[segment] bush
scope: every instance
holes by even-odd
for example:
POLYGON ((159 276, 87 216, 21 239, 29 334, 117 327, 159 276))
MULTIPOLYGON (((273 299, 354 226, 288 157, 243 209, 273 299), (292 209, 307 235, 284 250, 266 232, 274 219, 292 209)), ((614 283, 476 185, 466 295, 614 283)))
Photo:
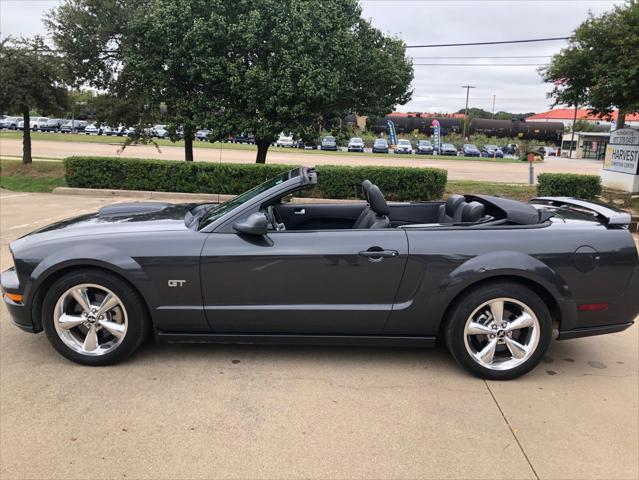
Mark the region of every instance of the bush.
POLYGON ((541 196, 567 196, 586 199, 593 199, 600 195, 602 190, 600 177, 596 175, 562 174, 554 173, 543 173, 538 176, 538 182, 537 193, 541 196))
MULTIPOLYGON (((239 194, 270 178, 294 168, 288 165, 268 164, 240 164, 176 161, 124 158, 77 156, 64 159, 66 183, 70 187, 202 193, 239 194)), ((359 167, 337 166, 318 166, 319 182, 311 195, 326 198, 346 199, 360 197, 361 181, 367 178, 378 185, 388 200, 431 200, 441 198, 447 181, 447 171, 442 169, 422 168, 365 166, 359 167)))

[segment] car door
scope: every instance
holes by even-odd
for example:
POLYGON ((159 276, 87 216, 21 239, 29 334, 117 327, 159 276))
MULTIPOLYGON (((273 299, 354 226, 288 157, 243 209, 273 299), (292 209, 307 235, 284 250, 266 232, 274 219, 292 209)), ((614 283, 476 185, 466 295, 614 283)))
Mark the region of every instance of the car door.
POLYGON ((201 280, 205 312, 212 330, 218 333, 364 335, 376 334, 382 331, 391 311, 408 256, 408 243, 405 231, 393 229, 374 230, 337 230, 272 232, 265 236, 243 235, 232 233, 210 233, 206 241, 201 256, 201 280))

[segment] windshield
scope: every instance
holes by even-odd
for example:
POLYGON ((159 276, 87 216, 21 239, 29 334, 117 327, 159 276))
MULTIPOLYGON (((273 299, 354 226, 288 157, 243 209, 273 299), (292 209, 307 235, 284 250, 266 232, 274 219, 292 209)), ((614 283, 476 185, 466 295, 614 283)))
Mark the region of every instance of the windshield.
POLYGON ((485 148, 488 149, 495 150, 499 148, 495 145, 485 145, 485 148))
POLYGON ((473 144, 465 144, 464 147, 470 149, 476 149, 476 146, 473 144))
POLYGON ((362 139, 356 137, 351 139, 351 143, 362 143, 362 139))
POLYGON ((384 139, 376 139, 375 142, 375 144, 382 145, 386 145, 387 143, 388 142, 384 139))
POLYGON ((398 143, 400 145, 410 145, 410 142, 407 140, 399 140, 398 143))
POLYGON ((323 140, 327 142, 333 142, 335 141, 335 137, 329 136, 325 136, 323 140))
POLYGON ((451 144, 444 144, 443 143, 442 148, 450 149, 454 149, 455 147, 451 144))
POLYGON ((420 140, 419 143, 419 145, 424 146, 429 146, 432 144, 428 141, 424 140, 420 140))
POLYGON ((299 176, 301 170, 295 169, 268 180, 257 186, 223 203, 212 206, 202 217, 199 224, 199 229, 203 228, 233 209, 275 186, 294 177, 299 176))

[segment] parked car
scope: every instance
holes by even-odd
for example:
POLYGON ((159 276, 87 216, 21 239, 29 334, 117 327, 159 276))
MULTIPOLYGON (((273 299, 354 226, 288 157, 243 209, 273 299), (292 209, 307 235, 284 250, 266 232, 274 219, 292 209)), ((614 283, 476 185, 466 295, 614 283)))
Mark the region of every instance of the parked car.
POLYGON ((430 141, 426 140, 419 140, 417 144, 417 154, 433 154, 434 149, 430 141))
POLYGON ((121 125, 120 125, 116 127, 107 126, 103 126, 103 135, 110 136, 124 136, 124 132, 125 128, 121 125))
POLYGON ((22 117, 12 117, 10 116, 5 118, 0 121, 0 128, 2 129, 17 130, 18 128, 18 124, 23 121, 22 117))
POLYGON ((501 147, 502 152, 506 155, 517 155, 519 150, 517 144, 511 143, 501 147))
MULTIPOLYGON (((557 328, 559 340, 618 332, 631 328, 639 310, 639 265, 637 249, 629 229, 630 214, 597 204, 563 197, 542 197, 528 203, 487 195, 451 195, 444 201, 387 204, 380 189, 366 179, 361 186, 367 203, 282 203, 283 198, 314 188, 319 178, 314 168, 301 167, 282 174, 222 204, 120 203, 39 229, 10 243, 14 266, 1 273, 0 283, 5 305, 16 327, 32 333, 44 331, 53 348, 73 362, 93 366, 112 364, 130 357, 151 333, 160 342, 289 343, 349 345, 432 346, 443 342, 459 364, 476 376, 492 380, 508 380, 527 373, 542 361, 557 328)), ((587 348, 590 344, 582 343, 572 348, 587 348)))
POLYGON ((294 141, 292 136, 280 135, 276 142, 276 146, 279 147, 285 147, 292 148, 294 145, 294 141))
POLYGON ((84 133, 87 135, 102 135, 103 131, 101 126, 96 124, 88 124, 84 129, 84 133))
POLYGON ((403 139, 399 139, 395 149, 395 153, 400 154, 411 154, 413 153, 413 149, 411 144, 409 140, 403 139))
MULTIPOLYGON (((44 126, 49 119, 48 117, 36 117, 29 120, 30 128, 31 130, 35 131, 39 130, 42 126, 44 126)), ((22 130, 25 128, 25 124, 24 120, 22 120, 18 122, 18 129, 22 130)))
POLYGON ((372 148, 372 153, 389 153, 389 146, 388 141, 384 138, 379 138, 374 141, 372 148))
POLYGON ((151 130, 151 135, 158 138, 162 138, 163 139, 168 137, 169 133, 167 129, 166 125, 154 125, 151 130))
POLYGON ((201 129, 196 132, 195 137, 197 140, 202 141, 207 141, 211 132, 209 129, 201 129))
POLYGON ((49 119, 44 125, 40 127, 41 132, 42 131, 53 132, 59 132, 62 125, 68 121, 69 120, 61 119, 49 119))
POLYGON ((358 137, 354 137, 349 140, 347 147, 348 152, 362 152, 363 154, 365 146, 363 141, 362 138, 358 137))
POLYGON ((541 153, 545 156, 554 156, 556 155, 556 151, 553 147, 547 146, 536 146, 538 147, 533 147, 533 149, 541 153))
POLYGON ((313 150, 317 149, 317 143, 313 140, 306 140, 300 139, 295 142, 294 148, 309 150, 313 150))
POLYGON ((80 132, 80 133, 84 131, 88 124, 88 122, 83 120, 71 120, 64 124, 60 128, 60 132, 65 133, 80 132))
POLYGON ((241 133, 236 135, 230 138, 232 143, 247 144, 254 144, 255 142, 255 138, 253 134, 243 132, 241 133))
POLYGON ((492 145, 488 144, 483 146, 481 153, 482 158, 483 157, 498 158, 502 158, 504 157, 504 153, 503 152, 497 145, 492 145))
POLYGON ((444 143, 446 144, 442 144, 439 150, 439 155, 453 156, 457 156, 458 152, 454 145, 449 143, 444 143))
POLYGON ((473 144, 464 144, 462 150, 464 156, 469 157, 480 157, 481 153, 479 149, 473 144))
POLYGON ((333 136, 324 136, 321 141, 320 148, 321 150, 336 151, 338 150, 337 139, 333 136))

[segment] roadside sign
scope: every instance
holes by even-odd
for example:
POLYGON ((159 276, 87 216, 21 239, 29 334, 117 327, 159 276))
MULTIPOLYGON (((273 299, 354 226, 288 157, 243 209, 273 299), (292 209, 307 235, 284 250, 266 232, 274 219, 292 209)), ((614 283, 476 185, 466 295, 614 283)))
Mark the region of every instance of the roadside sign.
POLYGON ((432 122, 433 137, 434 149, 438 151, 439 151, 440 147, 440 131, 441 129, 439 121, 435 119, 432 122))
POLYGON ((611 132, 609 145, 607 145, 604 163, 604 170, 625 173, 633 175, 639 175, 639 131, 628 128, 624 128, 611 132))
POLYGON ((387 121, 387 122, 389 134, 389 139, 391 146, 393 146, 397 144, 397 138, 396 131, 394 123, 390 120, 387 121))

